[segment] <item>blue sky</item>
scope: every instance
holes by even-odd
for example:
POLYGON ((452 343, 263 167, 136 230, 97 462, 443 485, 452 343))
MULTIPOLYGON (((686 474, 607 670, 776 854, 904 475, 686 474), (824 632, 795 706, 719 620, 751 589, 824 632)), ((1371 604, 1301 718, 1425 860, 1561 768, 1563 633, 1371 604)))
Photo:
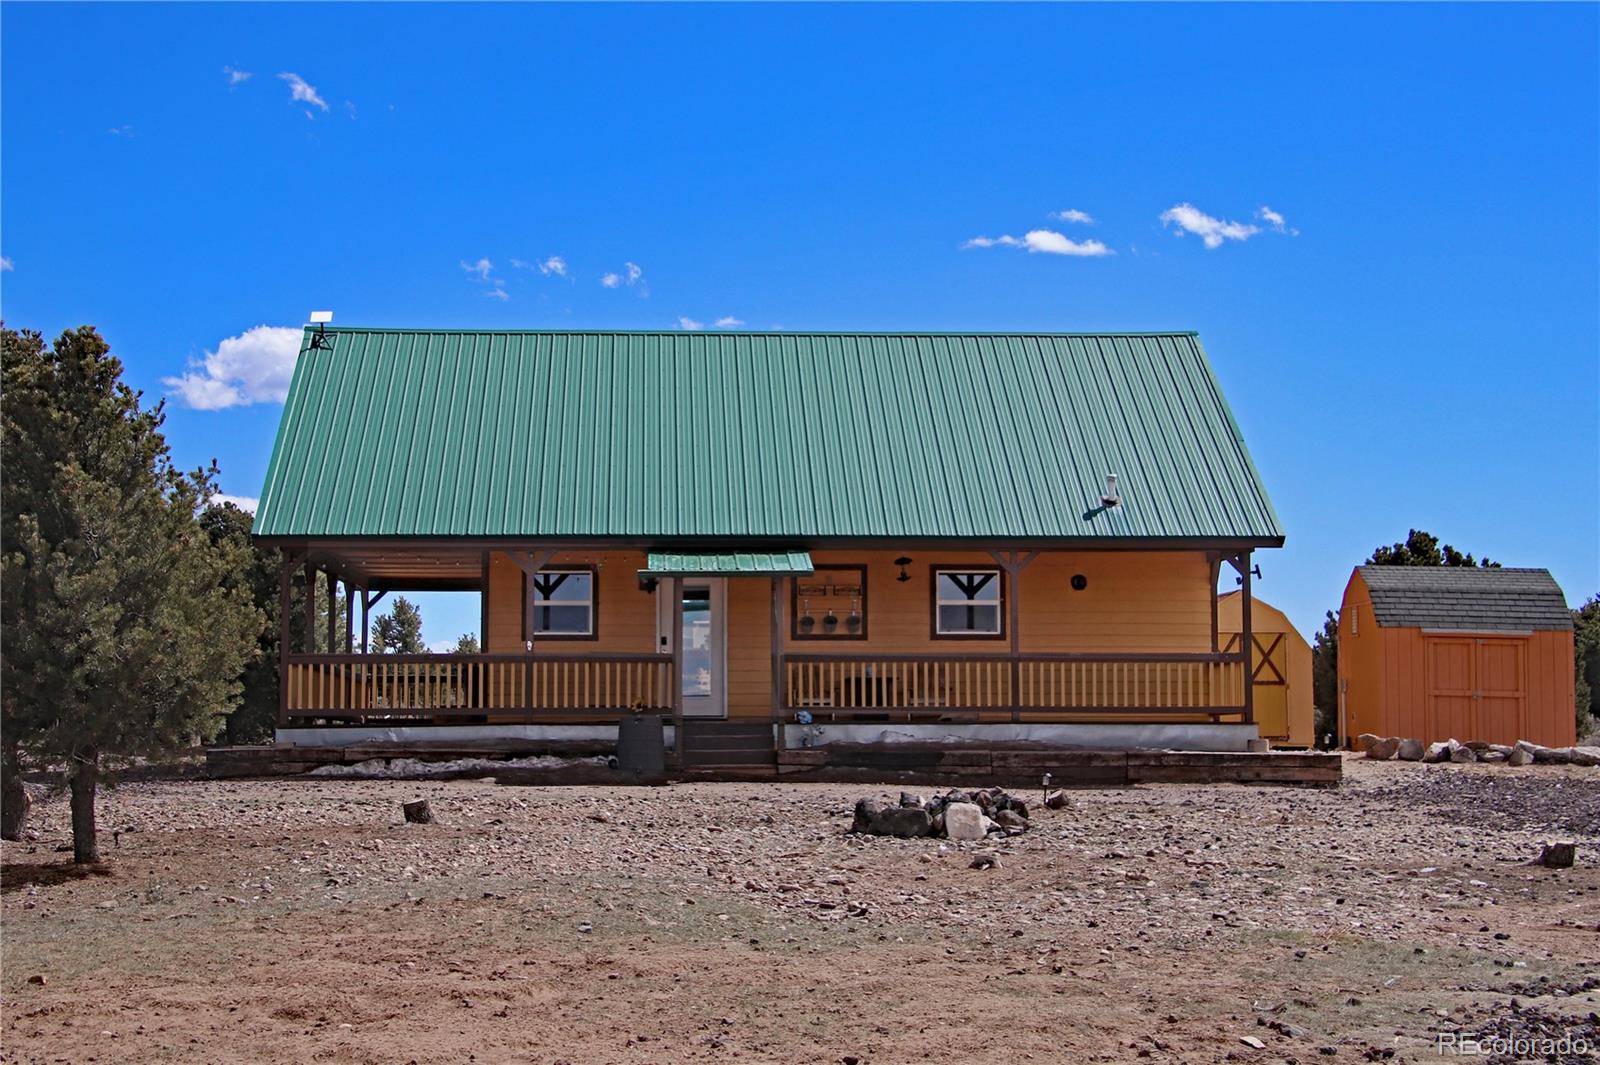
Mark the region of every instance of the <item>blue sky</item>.
MULTIPOLYGON (((2 16, 0 301, 7 324, 53 334, 84 322, 99 325, 148 397, 171 394, 170 443, 187 466, 217 457, 228 493, 258 496, 281 403, 284 333, 315 308, 334 308, 341 323, 385 326, 663 328, 733 319, 757 329, 1199 330, 1289 534, 1285 550, 1264 553, 1261 592, 1310 633, 1366 553, 1417 526, 1509 564, 1550 566, 1574 604, 1600 590, 1600 59, 1600 6, 774 6, 6 5, 2 16)), ((476 606, 426 602, 431 641, 477 627, 476 606)))

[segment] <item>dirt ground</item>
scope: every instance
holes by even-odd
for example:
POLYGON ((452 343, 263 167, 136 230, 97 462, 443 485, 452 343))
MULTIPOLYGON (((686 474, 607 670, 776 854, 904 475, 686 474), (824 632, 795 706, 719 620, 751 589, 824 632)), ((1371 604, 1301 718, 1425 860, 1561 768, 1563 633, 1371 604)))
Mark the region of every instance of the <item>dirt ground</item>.
POLYGON ((5 1062, 807 1062, 1436 1061, 1435 1033, 1576 1033, 1600 1047, 1600 769, 1369 763, 1351 758, 1341 789, 1167 786, 1072 792, 1067 810, 1035 810, 1031 832, 1003 843, 960 844, 847 836, 854 799, 900 791, 859 785, 697 784, 658 788, 514 788, 483 782, 238 781, 130 783, 103 795, 103 872, 67 875, 68 808, 61 796, 35 808, 32 842, 4 844, 0 1034, 5 1062), (1543 842, 1577 840, 1578 867, 1560 872, 1526 864, 1543 842), (428 797, 440 823, 404 825, 400 802, 428 797), (968 868, 977 850, 999 854, 999 869, 968 868))

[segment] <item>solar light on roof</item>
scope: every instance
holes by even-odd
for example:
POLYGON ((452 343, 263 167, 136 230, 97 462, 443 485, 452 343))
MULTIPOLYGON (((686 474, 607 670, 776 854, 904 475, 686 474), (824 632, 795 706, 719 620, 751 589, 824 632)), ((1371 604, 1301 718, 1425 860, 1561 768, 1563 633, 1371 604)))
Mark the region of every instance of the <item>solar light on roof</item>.
POLYGON ((312 311, 309 320, 311 324, 325 325, 333 320, 333 312, 330 310, 312 311))
POLYGON ((332 339, 326 332, 326 325, 332 321, 334 313, 330 310, 310 312, 310 323, 317 326, 317 331, 311 335, 310 350, 331 350, 333 346, 332 339))

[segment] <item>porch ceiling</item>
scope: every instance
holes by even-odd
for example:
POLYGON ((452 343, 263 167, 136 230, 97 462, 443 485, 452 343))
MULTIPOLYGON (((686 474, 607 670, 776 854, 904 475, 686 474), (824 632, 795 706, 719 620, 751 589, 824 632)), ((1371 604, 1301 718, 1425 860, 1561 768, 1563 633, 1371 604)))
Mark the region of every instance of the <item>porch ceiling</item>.
POLYGON ((372 590, 417 591, 479 591, 482 585, 483 549, 467 545, 458 548, 430 546, 424 550, 380 545, 342 544, 337 546, 317 545, 309 550, 305 560, 334 571, 341 579, 372 590))

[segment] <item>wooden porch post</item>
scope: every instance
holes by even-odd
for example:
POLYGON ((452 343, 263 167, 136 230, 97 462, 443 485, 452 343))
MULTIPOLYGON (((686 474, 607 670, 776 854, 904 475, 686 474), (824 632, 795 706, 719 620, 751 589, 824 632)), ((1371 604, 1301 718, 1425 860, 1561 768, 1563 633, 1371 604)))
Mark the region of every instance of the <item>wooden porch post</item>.
POLYGON ((782 657, 783 653, 783 609, 782 594, 783 578, 774 575, 771 579, 771 707, 774 749, 781 752, 783 745, 783 724, 784 684, 782 657))
POLYGON ((1009 589, 1008 620, 1010 655, 1010 701, 1012 705, 1011 717, 1013 722, 1020 722, 1021 690, 1020 609, 1020 573, 1038 557, 1039 551, 1034 551, 1025 556, 1014 550, 1003 553, 991 550, 990 554, 1002 567, 1008 578, 1009 589))
POLYGON ((336 653, 337 641, 336 637, 337 627, 337 579, 334 570, 328 569, 326 582, 327 634, 326 647, 329 654, 336 653))
POLYGON ((315 609, 315 585, 316 569, 313 563, 307 561, 304 568, 305 583, 305 653, 312 654, 316 653, 315 609))
POLYGON ((279 572, 279 669, 278 684, 279 688, 278 727, 286 727, 288 723, 288 687, 290 675, 289 662, 291 634, 290 616, 292 609, 291 574, 293 560, 285 556, 280 563, 279 572))
POLYGON ((480 629, 479 640, 480 648, 483 653, 489 653, 488 640, 488 635, 490 611, 489 593, 491 568, 491 553, 486 549, 482 554, 480 590, 480 629))
POLYGON ((686 767, 685 758, 682 669, 683 665, 682 635, 683 631, 683 602, 681 578, 675 576, 672 580, 672 665, 670 678, 675 736, 674 742, 675 754, 680 770, 686 767))
POLYGON ((534 699, 534 665, 535 622, 533 602, 535 592, 534 579, 541 568, 548 564, 554 553, 550 548, 532 552, 522 551, 506 551, 507 556, 516 564, 523 574, 525 592, 523 596, 523 625, 526 636, 525 649, 527 657, 524 666, 524 702, 526 710, 526 718, 531 724, 534 699))
POLYGON ((1247 550, 1241 554, 1242 566, 1241 570, 1242 582, 1241 616, 1242 626, 1241 642, 1244 659, 1244 723, 1254 724, 1253 700, 1253 654, 1254 648, 1252 618, 1252 583, 1251 552, 1247 550))
POLYGON ((1213 554, 1208 554, 1208 570, 1210 577, 1210 645, 1212 653, 1219 653, 1219 612, 1217 586, 1219 578, 1220 564, 1220 556, 1213 554))
POLYGON ((350 656, 354 651, 354 601, 353 594, 356 590, 347 580, 345 594, 346 598, 345 607, 345 654, 350 656))

